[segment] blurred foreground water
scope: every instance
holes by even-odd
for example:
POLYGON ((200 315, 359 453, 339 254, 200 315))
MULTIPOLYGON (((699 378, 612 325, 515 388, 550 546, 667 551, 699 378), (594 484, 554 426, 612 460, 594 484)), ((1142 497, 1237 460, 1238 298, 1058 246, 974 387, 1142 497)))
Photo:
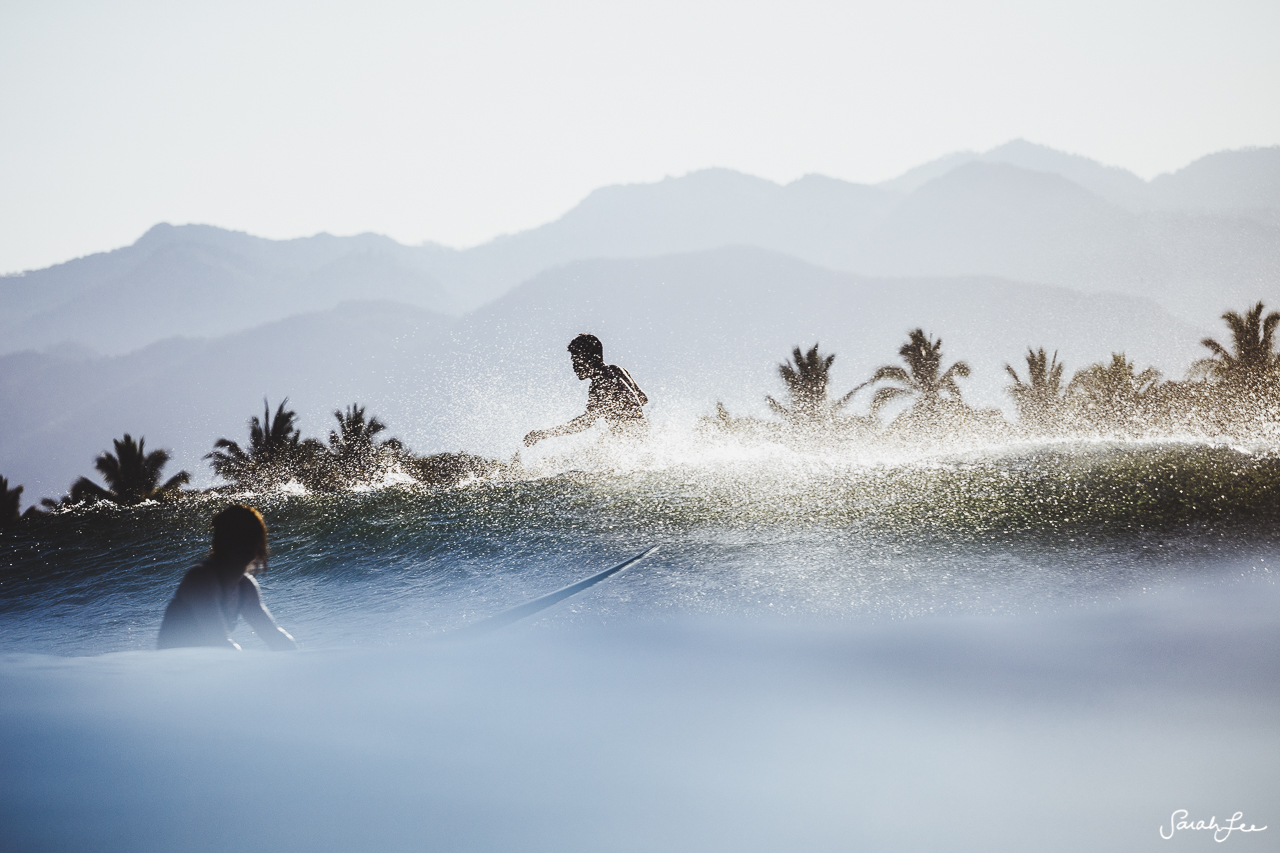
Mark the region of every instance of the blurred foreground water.
MULTIPOLYGON (((333 496, 254 495, 272 530, 272 569, 261 578, 268 605, 305 650, 297 655, 150 650, 164 605, 183 572, 207 549, 207 520, 227 499, 67 512, 0 538, 0 758, 0 839, 19 850, 849 850, 1126 850, 1214 844, 1210 831, 1159 838, 1173 810, 1276 827, 1223 842, 1263 850, 1279 844, 1280 600, 1270 567, 1277 559, 1280 459, 1273 448, 1169 441, 1141 443, 1077 442, 878 456, 718 444, 626 452, 610 447, 527 461, 522 476, 437 490, 395 486, 333 496), (448 631, 607 567, 653 543, 663 547, 645 562, 538 617, 478 642, 449 642, 448 631)), ((249 651, 263 646, 243 626, 236 638, 249 651)))

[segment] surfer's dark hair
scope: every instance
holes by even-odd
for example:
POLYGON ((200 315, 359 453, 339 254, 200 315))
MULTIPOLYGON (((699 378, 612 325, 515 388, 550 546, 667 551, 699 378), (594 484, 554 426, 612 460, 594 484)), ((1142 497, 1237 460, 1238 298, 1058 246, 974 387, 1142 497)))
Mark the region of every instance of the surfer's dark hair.
POLYGON ((574 338, 568 345, 568 350, 571 354, 591 357, 603 361, 603 347, 601 342, 594 334, 584 333, 574 338))
POLYGON ((229 506, 215 515, 212 521, 213 532, 212 555, 216 560, 224 560, 242 565, 253 563, 256 570, 265 570, 268 556, 267 531, 263 516, 256 508, 237 503, 229 506))

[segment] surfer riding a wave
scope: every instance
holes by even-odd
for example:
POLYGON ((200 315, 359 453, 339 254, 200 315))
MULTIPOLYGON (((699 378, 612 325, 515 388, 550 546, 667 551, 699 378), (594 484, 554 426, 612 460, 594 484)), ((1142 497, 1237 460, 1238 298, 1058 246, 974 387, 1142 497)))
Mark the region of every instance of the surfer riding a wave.
POLYGON ((533 430, 524 437, 524 445, 531 447, 542 439, 573 434, 585 431, 603 417, 612 434, 641 439, 647 432, 647 423, 643 410, 649 399, 623 367, 604 363, 602 342, 593 334, 579 334, 568 346, 574 371, 580 380, 590 379, 586 411, 563 425, 546 430, 533 430))

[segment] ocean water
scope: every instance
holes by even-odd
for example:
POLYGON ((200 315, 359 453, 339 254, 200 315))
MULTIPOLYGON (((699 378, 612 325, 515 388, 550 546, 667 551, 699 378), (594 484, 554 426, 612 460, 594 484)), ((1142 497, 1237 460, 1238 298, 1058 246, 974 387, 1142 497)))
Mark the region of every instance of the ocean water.
POLYGON ((1279 560, 1280 454, 1276 447, 1198 440, 1055 442, 994 447, 808 450, 662 435, 641 450, 580 442, 571 453, 529 455, 502 476, 438 490, 390 482, 338 495, 245 494, 267 517, 274 555, 261 581, 266 602, 303 651, 272 656, 246 626, 235 635, 246 652, 151 651, 164 606, 184 571, 207 550, 209 517, 229 499, 212 495, 175 504, 74 509, 0 537, 0 839, 16 850, 1024 850, 1134 850, 1214 846, 1211 829, 1159 836, 1174 811, 1276 827, 1223 841, 1260 850, 1280 844, 1280 601, 1271 567, 1279 560), (552 609, 477 642, 451 639, 451 631, 600 570, 656 543, 650 558, 552 609))

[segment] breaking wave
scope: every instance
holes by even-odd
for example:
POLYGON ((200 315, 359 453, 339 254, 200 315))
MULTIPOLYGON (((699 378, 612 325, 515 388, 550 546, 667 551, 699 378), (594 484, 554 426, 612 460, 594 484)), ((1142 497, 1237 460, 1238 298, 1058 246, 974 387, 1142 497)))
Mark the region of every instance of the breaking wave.
MULTIPOLYGON (((654 543, 663 547, 647 564, 547 617, 548 622, 667 618, 695 614, 726 618, 890 619, 932 612, 1003 612, 1075 606, 1211 565, 1265 574, 1280 504, 1280 455, 1275 448, 1199 441, 1060 442, 873 454, 855 448, 795 449, 772 443, 667 440, 660 436, 640 449, 585 444, 575 453, 518 460, 496 476, 441 489, 396 482, 337 494, 311 495, 300 489, 235 496, 262 507, 272 534, 271 570, 261 579, 273 612, 304 644, 338 646, 391 642, 434 635, 562 585, 654 543)), ((0 628, 10 649, 80 654, 152 646, 162 608, 182 574, 207 549, 207 521, 229 495, 207 494, 176 502, 120 509, 108 504, 62 511, 0 538, 0 628)))

